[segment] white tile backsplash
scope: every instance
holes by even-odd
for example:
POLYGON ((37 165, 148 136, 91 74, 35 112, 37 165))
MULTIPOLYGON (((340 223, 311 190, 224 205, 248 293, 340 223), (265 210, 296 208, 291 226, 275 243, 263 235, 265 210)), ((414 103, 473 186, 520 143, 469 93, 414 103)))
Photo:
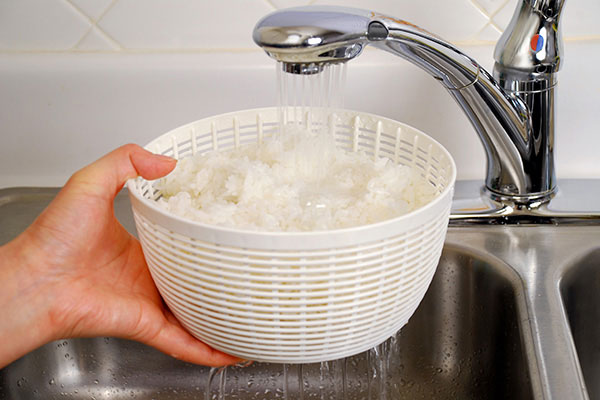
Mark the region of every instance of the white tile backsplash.
POLYGON ((562 25, 566 38, 586 38, 600 40, 600 23, 598 23, 598 17, 600 14, 600 1, 596 0, 568 0, 565 4, 564 13, 562 17, 562 25))
POLYGON ((274 9, 266 1, 231 0, 207 1, 172 0, 118 0, 97 24, 126 49, 164 49, 175 50, 180 49, 253 48, 252 31, 257 20, 274 9))
MULTIPOLYGON (((274 63, 251 42, 251 31, 258 19, 276 8, 308 4, 326 4, 320 0, 225 0, 219 1, 173 0, 1 0, 0 5, 0 187, 23 185, 60 185, 76 170, 108 151, 126 142, 146 143, 167 130, 196 119, 220 113, 275 104, 274 63)), ((438 83, 416 67, 381 51, 369 49, 349 65, 345 106, 401 120, 433 136, 448 148, 457 161, 459 178, 483 178, 485 159, 478 139, 468 121, 453 100, 438 83)), ((591 17, 600 11, 599 0, 567 0, 564 18, 565 50, 563 68, 560 72, 557 105, 556 165, 560 177, 600 177, 600 137, 597 133, 600 125, 600 83, 591 79, 600 60, 600 28, 591 17)), ((493 45, 509 21, 518 0, 373 0, 333 0, 326 3, 372 9, 414 22, 452 41, 490 70, 493 65, 493 45)))
POLYGON ((44 1, 36 0, 2 0, 0 4, 0 50, 24 50, 28 51, 45 50, 67 50, 72 48, 89 29, 90 23, 77 12, 69 3, 53 0, 44 1))
MULTIPOLYGON (((326 4, 365 8, 410 21, 452 42, 464 43, 496 41, 509 22, 519 0, 376 0, 372 1, 358 0, 231 0, 209 1, 187 0, 2 0, 0 4, 0 51, 20 52, 43 51, 71 52, 85 51, 116 52, 139 51, 169 52, 176 51, 212 51, 256 48, 251 39, 252 28, 260 17, 277 8, 313 4, 326 4)), ((570 0, 566 2, 563 26, 565 39, 600 40, 600 25, 594 19, 600 12, 600 0, 570 0)))

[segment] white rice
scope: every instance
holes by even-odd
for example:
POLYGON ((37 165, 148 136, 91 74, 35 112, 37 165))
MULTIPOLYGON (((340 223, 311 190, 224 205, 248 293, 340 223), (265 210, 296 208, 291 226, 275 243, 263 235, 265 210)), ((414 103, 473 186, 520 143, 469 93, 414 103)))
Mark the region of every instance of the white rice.
POLYGON ((184 218, 209 224, 250 230, 269 231, 308 231, 338 229, 378 222, 405 214, 431 201, 436 193, 435 188, 407 167, 396 165, 386 158, 376 159, 363 153, 347 152, 336 147, 328 135, 289 130, 279 139, 273 139, 260 144, 246 145, 232 151, 212 152, 180 160, 173 172, 155 184, 163 196, 157 203, 168 211, 184 218))

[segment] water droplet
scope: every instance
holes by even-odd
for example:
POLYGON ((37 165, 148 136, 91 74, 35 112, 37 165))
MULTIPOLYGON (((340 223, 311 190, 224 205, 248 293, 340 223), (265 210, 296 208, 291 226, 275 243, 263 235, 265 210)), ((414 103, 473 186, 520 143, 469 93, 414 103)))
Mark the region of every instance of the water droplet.
POLYGON ((94 384, 97 384, 95 385, 99 384, 99 380, 97 378, 95 381, 94 379, 94 384))
POLYGON ((53 378, 49 380, 49 385, 54 385, 55 383, 55 382, 54 378, 53 378))

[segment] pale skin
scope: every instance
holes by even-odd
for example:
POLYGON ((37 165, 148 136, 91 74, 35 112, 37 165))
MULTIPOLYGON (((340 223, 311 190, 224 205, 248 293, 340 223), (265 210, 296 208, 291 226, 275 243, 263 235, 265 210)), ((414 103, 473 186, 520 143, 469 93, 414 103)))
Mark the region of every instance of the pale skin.
POLYGON ((57 339, 79 337, 113 336, 139 341, 184 361, 211 366, 229 365, 243 361, 211 348, 186 332, 163 303, 147 268, 139 242, 123 228, 114 216, 113 199, 129 178, 141 176, 147 179, 155 179, 166 175, 175 167, 176 161, 170 158, 154 155, 131 143, 119 148, 74 174, 48 207, 24 233, 0 248, 0 344, 0 368, 44 344, 57 339))

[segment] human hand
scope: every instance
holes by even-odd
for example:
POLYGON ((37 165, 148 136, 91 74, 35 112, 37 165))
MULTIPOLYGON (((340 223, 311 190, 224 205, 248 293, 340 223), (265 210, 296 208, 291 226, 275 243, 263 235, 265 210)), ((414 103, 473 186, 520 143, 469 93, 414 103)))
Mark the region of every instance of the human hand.
POLYGON ((175 167, 176 161, 167 157, 154 155, 135 145, 130 144, 117 149, 74 174, 48 207, 23 234, 0 249, 0 319, 0 368, 48 341, 69 337, 115 336, 143 342, 184 361, 213 366, 232 364, 241 360, 215 350, 194 338, 186 332, 163 303, 148 271, 139 242, 124 229, 114 216, 113 199, 128 179, 140 175, 147 179, 156 179, 167 174, 175 167))

